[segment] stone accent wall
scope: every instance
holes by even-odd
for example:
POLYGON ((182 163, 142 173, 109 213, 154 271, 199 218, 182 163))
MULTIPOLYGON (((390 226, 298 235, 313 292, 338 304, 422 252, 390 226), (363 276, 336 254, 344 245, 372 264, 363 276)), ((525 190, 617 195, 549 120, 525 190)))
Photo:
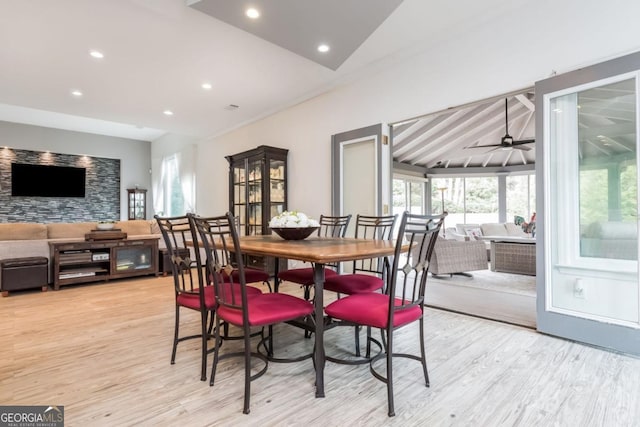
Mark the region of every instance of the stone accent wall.
POLYGON ((56 222, 72 222, 114 220, 120 220, 120 159, 112 159, 6 148, 0 148, 0 222, 37 222, 41 223, 56 222), (11 197, 11 163, 39 164, 46 165, 79 167, 86 168, 86 185, 84 198, 66 197, 11 197))

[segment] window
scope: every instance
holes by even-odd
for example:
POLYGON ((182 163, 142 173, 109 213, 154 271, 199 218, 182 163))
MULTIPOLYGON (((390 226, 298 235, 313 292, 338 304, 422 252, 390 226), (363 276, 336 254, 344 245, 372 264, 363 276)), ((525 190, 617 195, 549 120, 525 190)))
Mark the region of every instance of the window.
POLYGON ((188 146, 183 151, 166 156, 162 160, 160 167, 160 176, 159 180, 154 187, 155 191, 154 198, 154 209, 156 213, 162 216, 178 216, 186 214, 188 212, 195 212, 195 189, 194 150, 188 146))
POLYGON ((405 210, 415 214, 423 214, 425 211, 424 181, 422 180, 403 177, 397 177, 393 179, 393 214, 398 214, 399 218, 405 210))
POLYGON ((506 218, 507 222, 514 221, 515 216, 523 217, 525 222, 529 222, 536 211, 535 202, 535 174, 528 174, 526 175, 511 175, 506 177, 506 207, 507 211, 506 218))
POLYGON ((431 204, 433 213, 448 211, 447 222, 450 226, 467 223, 485 223, 498 222, 498 177, 449 177, 447 178, 431 178, 431 204))
POLYGON ((467 223, 495 223, 499 222, 498 205, 498 177, 476 177, 472 178, 465 178, 465 219, 467 223))

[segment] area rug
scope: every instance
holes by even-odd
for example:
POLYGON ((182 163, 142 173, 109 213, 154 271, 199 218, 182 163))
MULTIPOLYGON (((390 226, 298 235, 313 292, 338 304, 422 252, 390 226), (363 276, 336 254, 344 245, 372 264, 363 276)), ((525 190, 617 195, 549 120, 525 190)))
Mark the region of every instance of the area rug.
POLYGON ((523 295, 532 296, 536 296, 536 277, 524 275, 496 272, 489 270, 471 271, 472 278, 460 275, 454 275, 450 277, 449 275, 429 276, 427 283, 427 287, 432 282, 461 286, 473 287, 523 295))

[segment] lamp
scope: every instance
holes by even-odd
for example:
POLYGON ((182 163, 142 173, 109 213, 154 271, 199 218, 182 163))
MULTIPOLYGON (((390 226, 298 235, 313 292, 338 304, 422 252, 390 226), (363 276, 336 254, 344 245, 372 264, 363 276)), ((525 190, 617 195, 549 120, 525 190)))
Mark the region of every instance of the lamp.
MULTIPOLYGON (((437 188, 437 190, 441 191, 441 209, 443 210, 440 212, 444 214, 445 210, 445 205, 444 192, 449 188, 445 187, 439 187, 441 188, 437 188)), ((446 230, 444 222, 445 218, 443 218, 442 225, 442 233, 443 237, 446 237, 446 230)))

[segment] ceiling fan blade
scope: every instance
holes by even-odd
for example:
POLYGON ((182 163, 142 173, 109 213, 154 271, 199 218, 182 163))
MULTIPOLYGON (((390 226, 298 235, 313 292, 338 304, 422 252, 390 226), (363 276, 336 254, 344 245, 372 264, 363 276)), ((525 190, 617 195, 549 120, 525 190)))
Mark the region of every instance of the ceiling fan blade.
POLYGON ((523 140, 514 140, 512 144, 513 145, 521 145, 526 144, 535 143, 535 139, 527 139, 523 140))
POLYGON ((533 148, 522 145, 518 145, 514 144, 513 148, 516 149, 524 151, 529 151, 533 148))
POLYGON ((463 149, 476 149, 483 148, 498 147, 502 147, 502 144, 490 144, 488 145, 481 145, 464 147, 463 149))

